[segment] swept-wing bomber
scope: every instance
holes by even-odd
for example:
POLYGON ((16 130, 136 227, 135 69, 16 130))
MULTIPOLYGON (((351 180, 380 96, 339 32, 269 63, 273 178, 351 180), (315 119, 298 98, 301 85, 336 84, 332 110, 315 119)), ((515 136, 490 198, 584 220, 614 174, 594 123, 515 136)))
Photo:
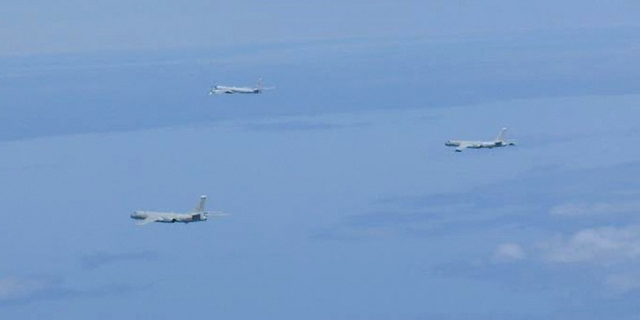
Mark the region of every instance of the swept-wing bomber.
POLYGON ((231 86, 217 85, 212 87, 209 93, 210 95, 219 94, 261 94, 264 90, 275 89, 272 87, 264 87, 263 85, 262 78, 260 78, 257 83, 255 87, 243 87, 231 86))
POLYGON ((199 222, 208 220, 208 217, 213 216, 222 216, 228 214, 217 212, 206 212, 205 207, 207 197, 204 195, 201 197, 198 205, 192 212, 188 213, 159 212, 155 211, 135 211, 130 217, 136 220, 140 220, 136 225, 144 225, 155 222, 166 223, 174 223, 179 222, 184 223, 199 222))
POLYGON ((514 146, 516 145, 515 141, 511 141, 505 140, 504 136, 507 129, 503 127, 497 137, 492 141, 480 141, 458 140, 450 140, 445 142, 445 145, 451 147, 456 147, 455 152, 461 152, 467 148, 472 148, 476 149, 485 148, 490 148, 488 149, 499 147, 514 146))

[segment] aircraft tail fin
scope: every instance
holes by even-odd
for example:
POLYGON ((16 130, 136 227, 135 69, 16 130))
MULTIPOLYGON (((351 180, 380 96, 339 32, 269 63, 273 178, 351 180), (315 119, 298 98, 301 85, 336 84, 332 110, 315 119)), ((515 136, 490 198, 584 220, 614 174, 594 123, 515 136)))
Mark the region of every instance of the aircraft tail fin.
POLYGON ((505 133, 507 130, 507 128, 505 127, 503 127, 498 135, 495 140, 500 142, 504 141, 505 133))
POLYGON ((203 195, 200 198, 200 200, 198 206, 193 210, 196 212, 203 212, 205 211, 205 207, 207 198, 207 196, 203 195))
POLYGON ((264 87, 263 86, 263 82, 262 78, 259 78, 257 82, 256 88, 260 91, 262 91, 264 87))

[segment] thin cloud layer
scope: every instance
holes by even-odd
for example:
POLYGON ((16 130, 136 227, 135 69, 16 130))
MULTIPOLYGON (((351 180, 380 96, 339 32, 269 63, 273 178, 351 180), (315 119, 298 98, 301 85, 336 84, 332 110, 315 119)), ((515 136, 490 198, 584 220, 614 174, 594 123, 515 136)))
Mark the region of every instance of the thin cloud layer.
POLYGON ((615 274, 607 276, 604 280, 603 283, 606 287, 610 289, 612 294, 623 294, 634 291, 640 288, 640 275, 636 273, 622 273, 620 274, 615 274))
POLYGON ((120 262, 143 261, 149 261, 157 259, 157 253, 151 252, 122 253, 96 252, 98 253, 89 254, 85 255, 80 258, 83 268, 88 269, 95 269, 102 266, 120 262))
POLYGON ((46 281, 42 279, 28 278, 20 278, 9 277, 0 279, 0 301, 24 298, 35 294, 44 290, 50 286, 50 281, 46 281))
POLYGON ((122 295, 137 291, 149 289, 149 286, 134 286, 118 284, 106 285, 89 288, 73 288, 64 284, 64 279, 56 277, 42 277, 20 278, 8 277, 0 280, 0 308, 15 305, 21 305, 41 301, 70 299, 93 298, 116 295, 122 295))
POLYGON ((511 262, 523 260, 527 257, 525 252, 523 248, 519 244, 513 243, 506 243, 498 246, 495 251, 493 257, 493 261, 498 262, 511 262))
POLYGON ((550 215, 559 216, 598 216, 619 214, 640 212, 640 202, 629 202, 615 203, 602 202, 598 203, 568 203, 552 207, 549 212, 550 215))
POLYGON ((317 122, 301 120, 290 121, 261 123, 254 123, 246 125, 247 130, 254 131, 277 132, 304 131, 330 130, 335 129, 356 128, 367 124, 362 123, 360 124, 342 124, 323 122, 317 122))

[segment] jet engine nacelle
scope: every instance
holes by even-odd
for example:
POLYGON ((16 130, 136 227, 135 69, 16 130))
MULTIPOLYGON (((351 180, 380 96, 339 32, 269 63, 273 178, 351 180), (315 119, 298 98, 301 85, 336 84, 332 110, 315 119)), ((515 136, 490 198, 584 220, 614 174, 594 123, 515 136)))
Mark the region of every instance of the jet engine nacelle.
POLYGON ((207 220, 207 217, 203 214, 196 214, 192 215, 192 220, 195 221, 202 221, 207 220))

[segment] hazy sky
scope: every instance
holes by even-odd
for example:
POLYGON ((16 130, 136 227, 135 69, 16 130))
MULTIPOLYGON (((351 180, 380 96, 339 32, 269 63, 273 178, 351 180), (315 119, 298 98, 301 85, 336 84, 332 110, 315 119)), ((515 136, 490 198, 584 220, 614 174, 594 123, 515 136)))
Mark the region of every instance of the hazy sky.
POLYGON ((636 1, 403 1, 275 1, 268 2, 176 1, 27 1, 0 4, 0 207, 0 241, 0 319, 166 319, 199 318, 248 319, 637 319, 640 314, 640 219, 640 153, 634 146, 640 145, 640 65, 640 4, 636 1), (154 224, 138 228, 128 215, 135 210, 189 211, 202 193, 210 196, 209 208, 233 214, 198 224, 154 224), (518 147, 456 153, 442 144, 449 139, 490 139, 505 125, 518 147), (212 84, 253 85, 259 76, 278 89, 256 96, 207 96, 212 84))
POLYGON ((629 0, 599 1, 595 0, 531 1, 488 0, 484 1, 463 0, 443 1, 340 0, 310 1, 281 0, 269 1, 153 1, 149 0, 131 1, 122 0, 100 1, 56 1, 29 0, 3 2, 0 14, 0 44, 0 54, 68 52, 92 52, 104 50, 117 50, 225 46, 366 37, 431 36, 465 34, 477 35, 518 31, 640 26, 637 17, 640 12, 640 2, 629 0))

